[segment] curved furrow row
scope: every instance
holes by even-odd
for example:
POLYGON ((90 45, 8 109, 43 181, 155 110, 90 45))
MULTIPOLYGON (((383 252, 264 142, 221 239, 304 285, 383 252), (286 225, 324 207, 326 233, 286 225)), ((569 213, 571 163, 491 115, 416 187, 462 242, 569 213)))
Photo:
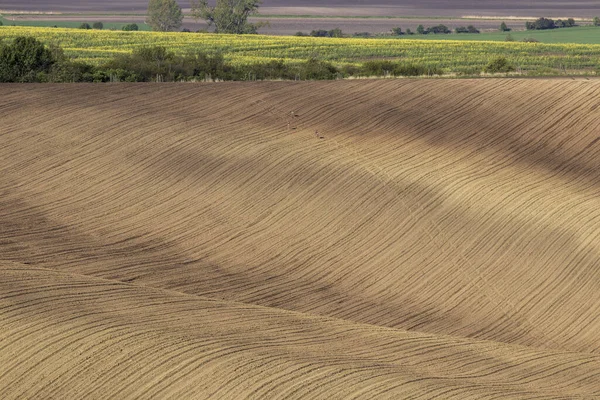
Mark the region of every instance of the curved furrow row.
POLYGON ((532 349, 498 343, 409 332, 340 320, 230 302, 216 301, 196 296, 3 262, 0 266, 0 292, 11 292, 10 298, 0 298, 0 339, 11 342, 9 350, 0 352, 0 394, 4 398, 45 398, 49 397, 124 398, 307 398, 343 397, 348 398, 476 398, 502 396, 506 398, 591 398, 600 394, 600 359, 596 355, 532 349))
POLYGON ((600 86, 596 81, 530 80, 387 80, 379 81, 234 83, 190 85, 39 86, 36 90, 12 90, 0 103, 20 105, 14 115, 2 117, 0 160, 0 252, 3 258, 32 265, 200 295, 346 319, 354 322, 504 342, 540 348, 595 353, 600 349, 600 308, 598 267, 600 223, 598 192, 599 112, 595 107, 600 86), (81 99, 76 89, 94 91, 93 99, 81 99))

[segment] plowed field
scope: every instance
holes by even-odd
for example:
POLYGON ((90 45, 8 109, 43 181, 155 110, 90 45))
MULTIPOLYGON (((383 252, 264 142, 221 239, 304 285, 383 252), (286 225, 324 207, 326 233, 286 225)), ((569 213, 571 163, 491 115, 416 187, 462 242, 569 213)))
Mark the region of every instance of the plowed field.
POLYGON ((0 110, 0 398, 163 398, 413 398, 417 399, 522 398, 598 398, 600 392, 600 80, 524 80, 492 79, 488 80, 380 80, 193 84, 3 85, 0 110))

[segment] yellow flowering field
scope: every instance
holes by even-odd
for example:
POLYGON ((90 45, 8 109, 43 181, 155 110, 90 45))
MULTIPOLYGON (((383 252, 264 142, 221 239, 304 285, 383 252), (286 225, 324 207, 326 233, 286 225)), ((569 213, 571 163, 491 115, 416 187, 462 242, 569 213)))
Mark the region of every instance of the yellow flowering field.
POLYGON ((399 39, 323 38, 255 35, 225 35, 173 32, 133 32, 30 27, 0 27, 0 40, 9 40, 17 36, 33 36, 46 43, 60 45, 68 56, 99 64, 118 53, 129 52, 138 47, 154 45, 164 46, 177 53, 184 53, 189 51, 222 52, 227 60, 237 63, 250 63, 281 59, 288 63, 300 62, 312 57, 333 62, 338 65, 357 64, 374 59, 389 59, 418 64, 428 67, 437 67, 448 73, 466 73, 479 70, 496 56, 505 56, 521 71, 533 71, 547 68, 582 72, 594 70, 600 66, 600 45, 534 43, 399 39))

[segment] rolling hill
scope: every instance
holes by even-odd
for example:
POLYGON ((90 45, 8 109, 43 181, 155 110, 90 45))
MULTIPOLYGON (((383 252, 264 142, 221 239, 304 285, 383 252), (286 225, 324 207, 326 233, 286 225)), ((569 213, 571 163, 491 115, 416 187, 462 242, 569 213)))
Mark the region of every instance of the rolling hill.
POLYGON ((0 398, 399 398, 593 398, 600 395, 600 172, 600 81, 555 79, 425 80, 377 80, 193 84, 3 85, 0 109, 0 398))

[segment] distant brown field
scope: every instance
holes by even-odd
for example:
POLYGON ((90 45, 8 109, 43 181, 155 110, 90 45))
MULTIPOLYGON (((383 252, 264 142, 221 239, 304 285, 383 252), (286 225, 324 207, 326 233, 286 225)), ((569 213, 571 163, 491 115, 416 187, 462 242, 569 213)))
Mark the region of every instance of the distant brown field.
POLYGON ((358 398, 474 399, 483 398, 598 398, 600 386, 600 80, 537 79, 439 80, 378 80, 196 84, 1 85, 0 108, 0 398, 358 398))
MULTIPOLYGON (((463 0, 402 0, 380 0, 368 3, 361 0, 336 0, 324 2, 313 0, 264 0, 260 12, 275 14, 357 15, 438 16, 490 15, 494 16, 561 17, 568 16, 589 18, 600 11, 600 6, 596 0, 585 0, 574 2, 569 2, 562 0, 533 0, 529 1, 511 0, 506 1, 488 0, 477 1, 463 0)), ((93 0, 31 0, 25 1, 5 0, 0 5, 0 10, 45 11, 66 12, 145 12, 148 0, 106 0, 101 2, 93 0)), ((181 0, 180 4, 184 9, 189 7, 189 1, 181 0)))
MULTIPOLYGON (((360 32, 368 32, 372 34, 379 34, 390 33, 391 29, 400 26, 403 30, 411 29, 415 32, 418 25, 430 26, 440 24, 445 24, 452 29, 456 27, 472 24, 483 30, 491 30, 496 31, 503 21, 513 30, 524 29, 525 21, 519 20, 485 19, 441 19, 413 18, 409 19, 375 18, 304 18, 300 17, 294 18, 276 18, 265 16, 261 17, 251 18, 252 22, 264 21, 268 22, 268 26, 261 28, 260 33, 271 35, 293 35, 298 32, 308 33, 313 30, 341 28, 344 33, 349 34, 360 32)), ((13 15, 8 18, 17 22, 22 21, 73 21, 77 22, 102 20, 104 22, 135 23, 143 23, 146 18, 142 15, 122 15, 98 16, 89 13, 87 14, 61 16, 44 14, 40 15, 35 14, 13 15)), ((182 28, 187 28, 194 31, 209 28, 203 20, 198 21, 186 16, 183 22, 182 28)))
MULTIPOLYGON (((312 0, 296 0, 292 2, 280 0, 265 0, 260 8, 261 17, 256 20, 268 20, 271 26, 261 29, 261 33, 276 35, 292 35, 300 31, 307 33, 312 30, 340 28, 347 34, 366 32, 373 34, 388 33, 397 26, 415 31, 418 25, 430 26, 442 23, 452 28, 472 24, 481 30, 497 30, 501 22, 506 22, 511 29, 524 29, 523 17, 533 19, 541 16, 561 18, 572 17, 589 20, 596 15, 600 15, 600 6, 597 1, 586 0, 575 3, 536 0, 526 2, 514 0, 500 2, 495 0, 488 0, 476 2, 461 0, 446 1, 442 0, 419 1, 415 0, 403 1, 382 0, 366 5, 364 1, 354 0, 329 1, 325 3, 312 0), (268 15, 299 16, 296 18, 275 18, 268 15), (390 16, 409 17, 400 19, 389 19, 390 16), (384 18, 350 18, 348 17, 386 17, 384 18), (302 17, 307 15, 325 18, 310 18, 302 17)), ((109 0, 103 1, 43 0, 19 1, 10 0, 0 3, 0 11, 26 12, 35 14, 19 16, 10 15, 8 19, 27 20, 80 21, 127 22, 143 23, 148 0, 135 0, 123 1, 109 0), (76 13, 81 15, 69 16, 61 16, 55 13, 76 13), (38 13, 53 13, 50 15, 34 15, 38 13), (109 14, 100 16, 96 13, 109 14)), ((193 30, 208 28, 204 22, 186 18, 183 27, 193 30)), ((189 1, 179 1, 185 12, 189 11, 189 1)))

